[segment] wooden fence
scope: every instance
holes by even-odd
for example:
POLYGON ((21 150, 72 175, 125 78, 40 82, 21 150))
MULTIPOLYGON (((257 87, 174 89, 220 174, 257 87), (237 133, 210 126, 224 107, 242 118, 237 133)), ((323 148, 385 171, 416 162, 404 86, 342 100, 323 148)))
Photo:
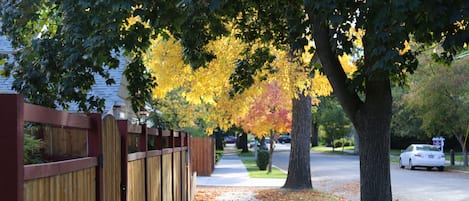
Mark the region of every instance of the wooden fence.
POLYGON ((101 114, 96 113, 90 114, 69 113, 24 103, 22 95, 10 94, 0 94, 0 119, 2 130, 0 134, 0 152, 4 154, 4 161, 0 169, 0 189, 2 189, 2 200, 17 201, 29 200, 42 201, 88 201, 126 201, 191 200, 192 193, 190 188, 193 182, 190 172, 188 157, 189 137, 188 133, 148 129, 145 125, 137 126, 129 126, 126 120, 116 120, 111 116, 106 116, 103 120, 101 114), (23 165, 23 139, 25 122, 30 122, 41 127, 38 135, 44 140, 43 151, 50 159, 60 161, 29 165, 23 165), (134 135, 137 144, 133 144, 138 150, 133 153, 128 153, 129 135, 134 135), (148 139, 151 139, 152 149, 148 149, 148 139))
POLYGON ((212 138, 194 138, 190 137, 191 150, 190 148, 191 153, 190 155, 191 159, 190 164, 191 164, 191 168, 193 172, 197 172, 197 175, 204 176, 210 176, 214 169, 215 165, 215 140, 212 138))

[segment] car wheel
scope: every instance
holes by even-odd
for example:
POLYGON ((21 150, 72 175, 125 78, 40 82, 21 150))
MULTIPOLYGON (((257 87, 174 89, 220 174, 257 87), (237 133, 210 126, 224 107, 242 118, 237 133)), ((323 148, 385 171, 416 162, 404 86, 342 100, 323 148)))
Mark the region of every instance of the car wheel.
POLYGON ((402 163, 402 159, 400 157, 399 161, 399 165, 401 169, 405 167, 402 163))
POLYGON ((409 159, 409 166, 411 170, 414 170, 415 168, 412 163, 411 159, 409 159))
POLYGON ((438 168, 439 171, 444 171, 444 166, 441 166, 439 167, 438 168))

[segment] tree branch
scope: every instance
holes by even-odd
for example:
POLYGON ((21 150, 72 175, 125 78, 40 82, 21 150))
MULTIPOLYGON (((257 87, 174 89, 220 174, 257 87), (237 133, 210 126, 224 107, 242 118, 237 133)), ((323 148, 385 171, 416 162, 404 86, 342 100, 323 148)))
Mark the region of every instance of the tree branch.
POLYGON ((334 93, 343 107, 345 112, 354 123, 355 116, 361 104, 363 104, 358 95, 353 89, 346 81, 347 77, 336 55, 332 50, 332 47, 330 43, 329 30, 326 24, 322 23, 318 18, 314 17, 312 21, 313 23, 312 28, 313 26, 312 32, 316 47, 316 51, 318 55, 323 68, 326 75, 333 88, 334 93))

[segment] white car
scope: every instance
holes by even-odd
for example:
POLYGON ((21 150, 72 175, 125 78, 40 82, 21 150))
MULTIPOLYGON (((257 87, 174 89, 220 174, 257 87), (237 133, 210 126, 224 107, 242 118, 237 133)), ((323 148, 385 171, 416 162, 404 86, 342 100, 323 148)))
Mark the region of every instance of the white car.
POLYGON ((429 171, 434 167, 438 168, 439 171, 443 171, 445 166, 445 157, 444 153, 440 151, 440 149, 432 145, 426 144, 412 144, 406 148, 400 155, 400 167, 403 168, 407 166, 412 170, 416 167, 426 167, 429 171))

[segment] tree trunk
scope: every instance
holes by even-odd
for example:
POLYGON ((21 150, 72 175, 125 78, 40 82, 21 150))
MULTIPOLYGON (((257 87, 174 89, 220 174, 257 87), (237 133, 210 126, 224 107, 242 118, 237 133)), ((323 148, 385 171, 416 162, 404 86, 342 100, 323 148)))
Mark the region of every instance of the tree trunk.
POLYGON ((240 137, 239 144, 240 142, 240 148, 242 149, 242 153, 246 153, 249 152, 248 146, 247 133, 243 132, 243 133, 240 137))
MULTIPOLYGON (((369 73, 365 73, 364 92, 365 100, 353 89, 334 51, 335 45, 330 43, 334 31, 331 31, 329 25, 313 10, 313 6, 308 4, 305 8, 313 23, 312 32, 316 45, 316 49, 325 73, 333 88, 335 94, 347 115, 353 123, 359 135, 360 175, 360 181, 361 201, 392 201, 390 174, 390 163, 389 159, 390 137, 390 124, 392 112, 392 99, 390 81, 388 72, 384 70, 380 71, 370 69, 369 73)), ((368 52, 366 34, 364 38, 365 59, 363 72, 368 72, 366 67, 372 68, 374 57, 368 52)))
POLYGON ((311 143, 311 147, 319 146, 318 145, 318 124, 316 123, 312 123, 312 132, 311 143))
POLYGON ((332 152, 336 151, 335 150, 335 148, 334 141, 335 141, 334 136, 331 141, 332 148, 332 152))
POLYGON ((466 167, 468 167, 468 160, 467 149, 465 146, 463 149, 463 161, 464 159, 463 165, 466 167))
POLYGON ((468 167, 468 163, 467 150, 464 137, 463 135, 455 135, 457 140, 459 143, 461 147, 463 154, 463 166, 468 167))
POLYGON ((223 139, 222 133, 220 131, 216 131, 215 134, 216 150, 224 150, 223 139))
POLYGON ((351 132, 353 133, 354 143, 354 154, 358 154, 360 149, 359 148, 359 139, 358 134, 355 128, 356 127, 352 127, 352 131, 351 132))
POLYGON ((390 82, 387 78, 382 78, 385 80, 379 81, 366 81, 366 87, 367 97, 364 105, 360 108, 354 121, 359 136, 360 174, 361 201, 373 201, 377 200, 388 201, 392 200, 390 173, 389 148, 390 150, 390 128, 392 100, 390 82))
POLYGON ((299 99, 293 99, 292 118, 291 147, 287 180, 283 187, 289 189, 308 189, 312 188, 310 165, 310 147, 309 145, 310 139, 312 115, 311 110, 311 97, 299 93, 299 99))
POLYGON ((270 145, 269 156, 268 171, 266 172, 271 173, 272 171, 272 160, 274 148, 275 147, 274 145, 275 141, 273 140, 275 136, 275 133, 273 132, 271 132, 270 137, 270 145))

